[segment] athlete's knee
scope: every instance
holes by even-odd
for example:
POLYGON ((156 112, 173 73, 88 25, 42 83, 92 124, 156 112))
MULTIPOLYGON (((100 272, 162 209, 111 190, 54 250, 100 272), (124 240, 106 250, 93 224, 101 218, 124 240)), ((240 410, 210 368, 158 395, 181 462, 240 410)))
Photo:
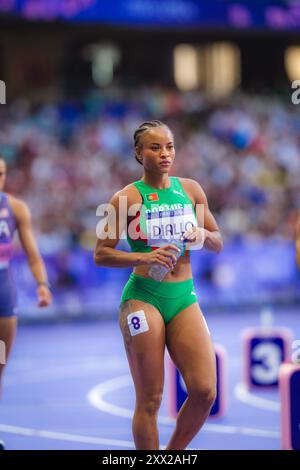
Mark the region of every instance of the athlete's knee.
POLYGON ((216 385, 214 381, 207 381, 205 382, 195 383, 191 385, 188 389, 188 395, 195 405, 209 410, 212 406, 216 398, 216 385))
POLYGON ((162 398, 162 389, 158 388, 154 388, 156 389, 148 390, 144 390, 141 396, 137 401, 137 409, 150 415, 156 415, 158 412, 161 404, 162 398))

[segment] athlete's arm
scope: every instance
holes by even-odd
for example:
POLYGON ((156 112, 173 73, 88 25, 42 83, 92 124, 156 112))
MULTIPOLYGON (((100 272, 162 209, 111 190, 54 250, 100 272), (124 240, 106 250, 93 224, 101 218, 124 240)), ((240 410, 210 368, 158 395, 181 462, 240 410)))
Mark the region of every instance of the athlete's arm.
POLYGON ((135 204, 139 204, 136 194, 136 189, 131 187, 127 187, 116 193, 111 199, 108 207, 106 220, 99 223, 97 227, 97 240, 94 255, 94 263, 99 266, 120 267, 132 267, 142 265, 149 265, 155 263, 165 266, 170 270, 176 262, 176 256, 167 250, 179 250, 173 245, 168 245, 149 253, 135 252, 137 253, 126 252, 115 248, 119 241, 122 233, 127 230, 128 215, 128 208, 135 204), (124 197, 120 205, 121 197, 124 197), (120 206, 124 208, 120 211, 120 206))
POLYGON ((196 206, 196 213, 198 221, 200 227, 204 227, 204 247, 210 251, 214 251, 218 253, 222 250, 223 244, 222 237, 218 226, 216 221, 209 208, 207 198, 202 188, 199 183, 191 179, 181 179, 182 182, 187 192, 192 198, 196 206))
POLYGON ((27 257, 30 269, 38 285, 37 291, 38 303, 39 307, 46 307, 51 303, 52 297, 48 285, 47 275, 44 263, 40 255, 33 232, 32 226, 31 215, 28 206, 22 201, 10 196, 9 201, 16 219, 19 238, 27 257))
POLYGON ((300 217, 299 217, 297 226, 296 235, 296 260, 300 271, 300 217))

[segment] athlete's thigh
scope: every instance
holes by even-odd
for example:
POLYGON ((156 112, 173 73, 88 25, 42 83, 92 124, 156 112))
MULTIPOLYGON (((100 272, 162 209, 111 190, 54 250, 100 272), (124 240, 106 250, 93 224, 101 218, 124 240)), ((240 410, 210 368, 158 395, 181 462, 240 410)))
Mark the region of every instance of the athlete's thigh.
POLYGON ((166 342, 169 353, 174 363, 181 373, 187 385, 200 382, 213 385, 216 379, 216 373, 215 354, 211 338, 204 318, 198 303, 194 303, 183 310, 172 319, 168 324, 166 328, 166 342))
POLYGON ((127 356, 137 393, 143 394, 154 389, 161 389, 163 385, 164 375, 165 326, 162 317, 158 310, 152 305, 139 300, 128 300, 123 302, 120 308, 119 322, 123 337, 127 356), (128 316, 143 310, 149 330, 132 335, 135 331, 133 327, 130 329, 128 325, 128 316))

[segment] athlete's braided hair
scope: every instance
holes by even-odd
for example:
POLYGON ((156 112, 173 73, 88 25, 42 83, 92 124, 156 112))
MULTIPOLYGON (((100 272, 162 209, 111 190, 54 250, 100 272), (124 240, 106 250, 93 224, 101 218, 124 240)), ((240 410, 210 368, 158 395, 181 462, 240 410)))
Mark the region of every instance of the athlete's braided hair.
POLYGON ((147 131, 153 128, 160 127, 168 127, 164 123, 159 120, 150 120, 152 121, 147 121, 141 124, 138 128, 134 133, 134 139, 135 157, 138 162, 142 165, 142 162, 138 159, 137 155, 136 150, 140 145, 140 139, 143 134, 147 131))

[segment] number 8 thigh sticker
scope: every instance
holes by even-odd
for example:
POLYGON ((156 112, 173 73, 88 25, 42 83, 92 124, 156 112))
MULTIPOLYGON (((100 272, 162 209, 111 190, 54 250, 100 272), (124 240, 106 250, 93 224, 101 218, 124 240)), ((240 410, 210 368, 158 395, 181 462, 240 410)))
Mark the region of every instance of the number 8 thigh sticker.
POLYGON ((146 313, 142 310, 131 313, 127 317, 127 321, 131 336, 134 336, 140 333, 141 333, 145 332, 149 330, 149 328, 145 314, 146 313))

